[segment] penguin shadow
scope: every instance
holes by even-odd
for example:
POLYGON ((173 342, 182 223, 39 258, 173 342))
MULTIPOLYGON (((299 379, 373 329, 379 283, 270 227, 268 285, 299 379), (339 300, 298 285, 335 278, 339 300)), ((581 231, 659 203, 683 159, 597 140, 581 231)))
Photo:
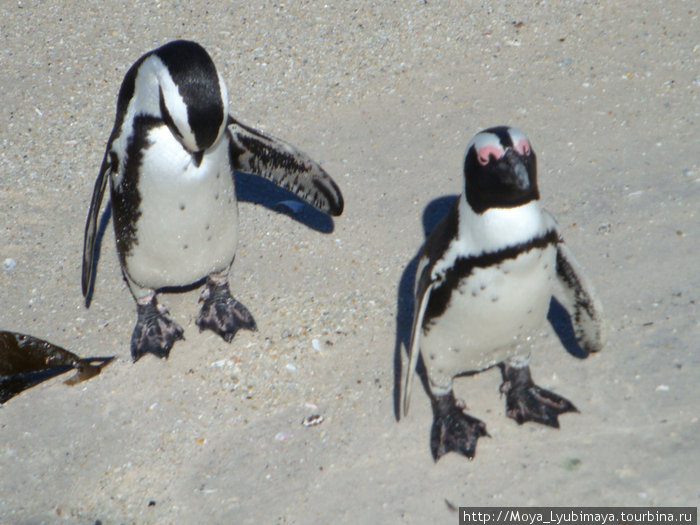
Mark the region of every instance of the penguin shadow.
POLYGON ((579 359, 583 359, 587 358, 589 354, 579 345, 576 339, 574 330, 570 315, 564 306, 553 296, 551 300, 547 318, 554 330, 557 336, 567 352, 572 356, 579 359))
MULTIPOLYGON (((401 419, 402 347, 407 354, 409 349, 414 310, 414 284, 422 243, 421 247, 405 268, 400 279, 397 296, 396 333, 394 353, 394 408, 396 421, 401 419)), ((579 359, 588 358, 588 353, 582 349, 576 340, 573 326, 570 315, 564 306, 553 296, 550 303, 547 318, 565 350, 572 356, 579 359)), ((454 201, 460 195, 447 195, 433 200, 426 207, 423 213, 423 221, 424 235, 426 239, 438 223, 446 214, 454 201)), ((427 376, 421 355, 419 356, 416 372, 420 378, 425 391, 430 395, 427 376)))
POLYGON ((333 233, 334 223, 331 217, 316 209, 299 198, 293 193, 261 177, 242 172, 235 171, 235 185, 238 202, 247 202, 260 205, 272 211, 286 215, 298 222, 316 231, 327 234, 333 233))

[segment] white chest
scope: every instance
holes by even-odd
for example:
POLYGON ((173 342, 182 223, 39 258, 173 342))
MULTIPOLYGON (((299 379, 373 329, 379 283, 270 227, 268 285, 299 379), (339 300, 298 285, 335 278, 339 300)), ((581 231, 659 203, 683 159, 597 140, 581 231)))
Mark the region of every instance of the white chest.
POLYGON ((197 281, 210 273, 226 269, 234 258, 237 241, 237 204, 233 177, 227 161, 227 143, 222 139, 207 152, 199 166, 195 166, 192 157, 172 136, 166 127, 151 130, 148 138, 153 142, 143 155, 138 184, 140 214, 135 224, 137 241, 126 259, 126 269, 130 277, 141 286, 149 288, 184 285, 197 281))
POLYGON ((446 309, 442 315, 434 319, 428 330, 422 332, 420 346, 431 378, 441 376, 450 378, 462 372, 481 370, 500 362, 507 358, 529 351, 529 338, 545 319, 552 294, 555 258, 555 246, 548 246, 543 249, 534 249, 494 266, 474 269, 469 276, 461 280, 452 294, 446 309))

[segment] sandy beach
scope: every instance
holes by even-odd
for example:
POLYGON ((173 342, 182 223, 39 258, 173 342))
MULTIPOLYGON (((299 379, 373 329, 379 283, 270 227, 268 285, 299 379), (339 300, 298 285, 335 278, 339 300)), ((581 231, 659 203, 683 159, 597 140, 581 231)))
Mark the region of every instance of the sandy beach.
POLYGON ((700 177, 698 4, 688 1, 548 2, 342 2, 140 3, 131 8, 110 0, 92 6, 71 2, 5 2, 1 5, 0 98, 0 329, 31 334, 83 356, 117 356, 97 377, 70 387, 61 376, 21 393, 0 408, 0 524, 349 523, 457 523, 459 506, 697 506, 700 501, 699 327, 700 177), (111 221, 105 220, 91 308, 85 308, 80 285, 83 232, 93 187, 113 122, 117 94, 124 74, 140 55, 175 38, 194 39, 207 49, 227 84, 231 113, 244 123, 292 143, 321 163, 342 189, 346 204, 343 215, 332 220, 308 208, 296 214, 282 213, 276 203, 292 197, 250 176, 237 175, 241 237, 231 279, 231 293, 253 312, 259 331, 240 331, 230 344, 195 325, 200 289, 160 297, 185 334, 166 361, 148 355, 133 365, 128 348, 136 317, 134 303, 121 276, 111 221), (501 123, 515 126, 527 133, 537 154, 541 198, 596 288, 605 309, 605 348, 584 360, 568 353, 549 324, 544 324, 532 362, 533 379, 574 402, 581 413, 562 415, 559 430, 530 423, 520 426, 506 416, 497 369, 454 381, 471 415, 485 421, 491 438, 480 438, 474 461, 452 453, 435 463, 428 448, 432 413, 428 396, 416 379, 408 418, 396 422, 396 392, 409 338, 415 258, 426 234, 461 189, 464 150, 475 132, 501 123), (303 419, 323 415, 322 424, 305 427, 303 419))

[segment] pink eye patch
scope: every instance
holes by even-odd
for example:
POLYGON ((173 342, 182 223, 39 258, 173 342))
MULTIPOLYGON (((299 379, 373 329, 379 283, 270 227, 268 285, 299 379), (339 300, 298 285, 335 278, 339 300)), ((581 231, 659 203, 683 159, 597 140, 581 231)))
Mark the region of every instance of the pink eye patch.
POLYGON ((486 165, 489 161, 491 156, 492 158, 497 159, 501 157, 504 153, 503 148, 493 145, 488 145, 483 147, 478 150, 477 155, 478 162, 482 165, 486 165))
POLYGON ((524 155, 529 155, 531 148, 529 141, 526 139, 522 139, 515 145, 515 149, 519 154, 524 155))

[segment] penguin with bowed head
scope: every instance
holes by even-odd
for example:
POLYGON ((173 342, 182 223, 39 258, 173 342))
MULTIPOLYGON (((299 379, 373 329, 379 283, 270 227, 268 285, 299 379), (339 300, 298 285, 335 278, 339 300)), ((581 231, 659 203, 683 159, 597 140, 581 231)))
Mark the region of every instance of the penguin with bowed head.
POLYGON ((147 53, 133 64, 124 77, 118 96, 115 121, 94 188, 85 229, 82 277, 82 290, 88 306, 94 282, 93 264, 99 210, 108 179, 117 250, 123 276, 136 302, 137 320, 131 340, 131 354, 134 362, 148 352, 165 359, 176 341, 183 338, 183 329, 167 315, 167 310, 157 302, 157 293, 164 288, 187 286, 206 279, 200 299, 202 305, 196 323, 201 330, 211 329, 229 343, 240 328, 256 330, 256 324, 248 309, 230 295, 229 274, 236 252, 238 237, 238 215, 233 170, 259 175, 294 193, 319 210, 333 216, 341 215, 344 204, 340 189, 319 164, 291 145, 244 125, 229 114, 227 89, 207 51, 195 41, 176 40, 147 53))

